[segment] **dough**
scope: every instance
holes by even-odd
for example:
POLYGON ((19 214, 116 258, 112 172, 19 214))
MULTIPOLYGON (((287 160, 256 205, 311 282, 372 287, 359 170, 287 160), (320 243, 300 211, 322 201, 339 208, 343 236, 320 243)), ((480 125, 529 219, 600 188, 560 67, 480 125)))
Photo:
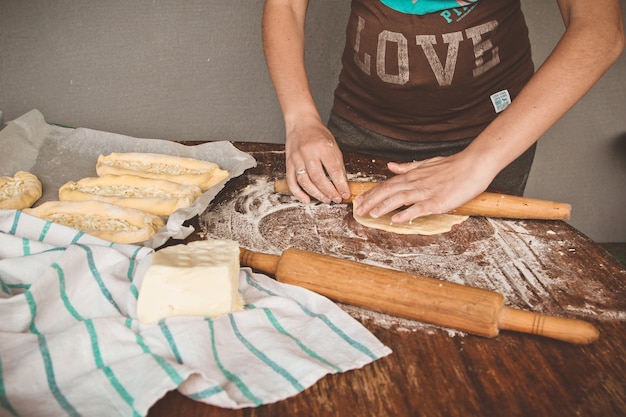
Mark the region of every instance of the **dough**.
POLYGON ((23 209, 25 213, 76 229, 108 241, 119 243, 139 243, 149 239, 166 224, 160 217, 138 209, 122 207, 109 203, 92 200, 93 201, 48 201, 35 208, 23 209))
POLYGON ((25 171, 18 171, 14 177, 0 177, 0 209, 22 209, 31 207, 42 195, 42 185, 38 178, 32 173, 25 171))
POLYGON ((191 184, 181 184, 169 181, 148 178, 132 175, 106 175, 99 177, 86 177, 76 182, 70 181, 61 186, 59 190, 59 201, 80 201, 97 200, 125 207, 140 209, 159 216, 169 216, 178 209, 188 207, 203 193, 198 186, 191 184))
POLYGON ((359 217, 356 213, 357 204, 353 201, 353 217, 359 223, 367 227, 391 232, 399 234, 408 234, 431 235, 439 234, 449 232, 453 226, 462 223, 470 217, 468 216, 441 214, 428 215, 414 219, 410 222, 398 224, 392 224, 391 217, 401 210, 395 210, 385 215, 378 218, 373 218, 368 215, 359 217))
POLYGON ((220 168, 217 164, 207 161, 161 154, 129 152, 131 153, 112 153, 108 155, 100 155, 97 162, 96 169, 98 176, 111 175, 136 175, 141 177, 165 180, 183 184, 195 184, 204 191, 216 185, 229 175, 228 171, 220 168))

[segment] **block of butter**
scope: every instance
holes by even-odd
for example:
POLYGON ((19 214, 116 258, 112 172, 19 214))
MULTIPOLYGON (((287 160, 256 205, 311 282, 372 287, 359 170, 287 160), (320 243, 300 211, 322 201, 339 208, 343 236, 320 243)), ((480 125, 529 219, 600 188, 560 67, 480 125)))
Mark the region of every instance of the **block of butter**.
POLYGON ((243 310, 244 302, 238 287, 239 279, 239 247, 237 242, 230 240, 202 240, 185 244, 181 244, 164 248, 155 252, 151 263, 147 270, 139 290, 137 313, 139 320, 145 324, 155 323, 164 318, 178 316, 192 316, 213 317, 232 312, 243 310))

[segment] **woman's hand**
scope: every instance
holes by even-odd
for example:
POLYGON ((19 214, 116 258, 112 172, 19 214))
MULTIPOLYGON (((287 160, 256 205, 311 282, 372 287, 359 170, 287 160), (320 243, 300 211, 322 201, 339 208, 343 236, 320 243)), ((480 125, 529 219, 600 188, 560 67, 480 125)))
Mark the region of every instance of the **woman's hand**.
POLYGON ((310 196, 324 202, 337 201, 350 196, 342 155, 336 144, 335 139, 321 121, 310 90, 304 63, 304 30, 308 0, 266 0, 263 17, 263 43, 268 67, 284 117, 286 130, 286 180, 293 195, 303 202, 310 202, 310 196))
POLYGON ((403 223, 424 215, 445 213, 460 206, 484 191, 495 176, 493 172, 488 165, 472 161, 472 156, 466 150, 455 155, 405 163, 389 163, 388 168, 397 175, 359 196, 357 214, 378 217, 397 209, 407 207, 391 218, 393 223, 403 223))
POLYGON ((350 191, 348 186, 342 154, 338 147, 332 133, 318 120, 314 120, 308 123, 301 123, 291 131, 287 132, 286 147, 286 179, 292 194, 302 202, 309 203, 311 196, 320 201, 327 203, 332 201, 338 203, 350 196, 350 191))

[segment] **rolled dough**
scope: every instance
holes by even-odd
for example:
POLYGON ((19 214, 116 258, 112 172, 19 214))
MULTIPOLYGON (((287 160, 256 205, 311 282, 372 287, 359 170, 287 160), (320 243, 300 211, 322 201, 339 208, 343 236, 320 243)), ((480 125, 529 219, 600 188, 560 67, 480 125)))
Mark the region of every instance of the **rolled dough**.
POLYGON ((468 216, 441 214, 429 215, 417 218, 407 223, 395 224, 391 222, 391 217, 400 210, 395 210, 385 215, 378 218, 374 218, 368 215, 364 216, 360 216, 356 214, 357 203, 353 201, 353 217, 359 223, 367 227, 391 232, 399 234, 408 234, 431 235, 439 234, 449 232, 453 226, 462 223, 470 217, 468 216))

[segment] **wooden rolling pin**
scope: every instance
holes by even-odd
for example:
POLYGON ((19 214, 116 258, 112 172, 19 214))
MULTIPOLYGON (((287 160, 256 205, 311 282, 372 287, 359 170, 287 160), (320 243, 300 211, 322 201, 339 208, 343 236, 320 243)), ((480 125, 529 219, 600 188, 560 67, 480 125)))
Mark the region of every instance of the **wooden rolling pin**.
MULTIPOLYGON (((449 214, 503 218, 555 220, 566 220, 570 218, 571 208, 570 204, 495 193, 485 192, 456 209, 449 212, 449 214)), ((348 182, 351 194, 350 198, 342 201, 345 203, 350 203, 358 195, 378 185, 376 182, 348 182)), ((275 180, 274 185, 275 192, 283 194, 290 194, 289 188, 285 180, 275 180)))
POLYGON ((366 308, 388 314, 459 330, 486 337, 496 337, 500 330, 510 330, 538 335, 576 344, 589 344, 599 337, 599 329, 586 321, 549 316, 504 306, 504 297, 499 293, 417 275, 296 249, 288 249, 280 256, 255 252, 240 248, 240 264, 273 275, 280 282, 304 287, 338 302, 366 308))

